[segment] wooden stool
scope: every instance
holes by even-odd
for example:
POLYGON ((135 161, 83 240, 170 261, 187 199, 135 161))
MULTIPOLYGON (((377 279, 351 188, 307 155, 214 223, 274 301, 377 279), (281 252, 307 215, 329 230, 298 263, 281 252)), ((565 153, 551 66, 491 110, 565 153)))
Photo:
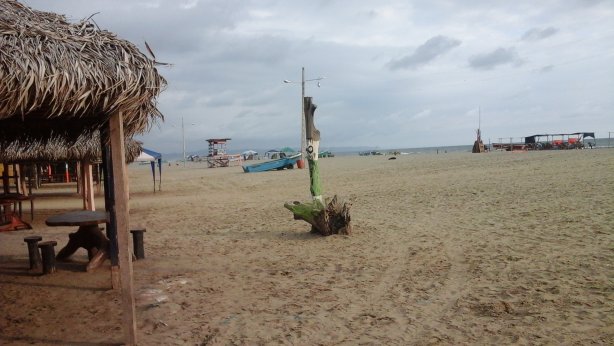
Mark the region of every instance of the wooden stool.
POLYGON ((35 235, 33 236, 29 236, 24 238, 24 242, 26 242, 28 248, 29 260, 30 270, 36 270, 42 267, 42 263, 41 256, 38 247, 38 242, 42 240, 42 236, 35 235))
POLYGON ((145 258, 143 233, 147 231, 146 230, 145 227, 141 229, 134 229, 129 231, 132 233, 133 239, 133 248, 134 254, 137 259, 143 259, 145 258))
POLYGON ((41 249, 42 259, 43 274, 50 274, 56 272, 55 261, 55 252, 54 248, 58 243, 55 241, 46 241, 38 243, 38 247, 41 249))

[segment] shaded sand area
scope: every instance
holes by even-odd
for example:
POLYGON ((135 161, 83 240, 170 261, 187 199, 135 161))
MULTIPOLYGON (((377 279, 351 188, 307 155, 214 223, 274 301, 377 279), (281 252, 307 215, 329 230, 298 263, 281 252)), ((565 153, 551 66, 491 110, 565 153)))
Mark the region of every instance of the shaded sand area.
MULTIPOLYGON (((293 344, 297 345, 368 344, 614 344, 614 149, 554 152, 422 155, 399 156, 396 161, 385 157, 337 157, 320 160, 325 196, 336 193, 352 202, 354 235, 323 237, 310 234, 308 224, 292 219, 292 214, 283 208, 283 202, 309 199, 308 170, 244 174, 239 167, 209 169, 199 165, 164 167, 163 192, 152 194, 149 166, 130 167, 132 227, 145 226, 146 259, 134 263, 140 345, 293 344)), ((28 275, 24 235, 39 234, 64 246, 70 227, 44 227, 43 219, 63 209, 78 208, 81 201, 55 198, 38 200, 35 230, 0 234, 0 345, 63 344, 99 345, 122 341, 119 293, 109 290, 108 264, 92 273, 83 272, 82 263, 63 263, 58 274, 44 277, 28 275)), ((86 260, 84 250, 75 256, 75 262, 86 260)))

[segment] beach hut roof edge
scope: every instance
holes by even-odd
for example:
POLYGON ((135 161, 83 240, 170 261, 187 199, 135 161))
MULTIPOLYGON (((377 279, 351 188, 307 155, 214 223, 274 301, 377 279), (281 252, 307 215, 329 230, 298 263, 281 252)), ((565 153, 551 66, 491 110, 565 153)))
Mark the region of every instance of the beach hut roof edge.
MULTIPOLYGON (((79 161, 83 160, 94 161, 100 161, 102 158, 102 154, 100 138, 100 131, 86 131, 79 134, 76 138, 69 136, 65 133, 52 131, 50 137, 44 140, 33 138, 25 134, 10 141, 0 140, 0 162, 15 163, 38 162, 79 161)), ((142 143, 131 138, 125 139, 125 156, 126 162, 133 162, 140 153, 142 148, 142 143)))
POLYGON ((166 81, 157 71, 156 62, 143 54, 130 42, 117 38, 113 33, 98 29, 95 24, 87 20, 74 24, 69 23, 63 15, 35 10, 12 0, 0 0, 0 91, 0 137, 6 140, 26 129, 40 138, 52 138, 49 129, 51 124, 73 134, 82 132, 83 128, 94 130, 101 128, 113 113, 121 111, 123 115, 124 130, 127 137, 147 131, 153 123, 164 118, 157 108, 156 98, 166 85, 166 81))

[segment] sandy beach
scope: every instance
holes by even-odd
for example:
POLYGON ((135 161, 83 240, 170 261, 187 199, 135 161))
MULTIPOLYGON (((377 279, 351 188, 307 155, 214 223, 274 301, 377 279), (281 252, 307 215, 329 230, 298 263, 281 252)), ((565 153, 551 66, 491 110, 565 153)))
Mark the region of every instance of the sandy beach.
MULTIPOLYGON (((131 228, 145 227, 145 259, 134 262, 139 345, 235 345, 284 344, 300 345, 557 344, 614 344, 614 149, 514 153, 403 155, 389 161, 388 156, 327 158, 320 161, 325 196, 337 195, 352 202, 353 235, 323 237, 310 233, 308 223, 293 220, 291 213, 283 207, 284 202, 310 199, 308 169, 246 174, 238 167, 211 169, 198 163, 163 168, 162 191, 153 195, 150 166, 129 166, 131 228)), ((22 237, 36 234, 58 242, 57 252, 75 227, 45 227, 45 218, 63 211, 79 209, 82 203, 77 197, 38 198, 33 230, 0 233, 0 345, 106 345, 122 342, 120 295, 110 287, 109 262, 90 274, 83 269, 87 254, 81 249, 69 263, 61 263, 56 274, 44 276, 28 273, 27 249, 22 237)), ((97 196, 97 208, 103 208, 102 196, 97 196)))

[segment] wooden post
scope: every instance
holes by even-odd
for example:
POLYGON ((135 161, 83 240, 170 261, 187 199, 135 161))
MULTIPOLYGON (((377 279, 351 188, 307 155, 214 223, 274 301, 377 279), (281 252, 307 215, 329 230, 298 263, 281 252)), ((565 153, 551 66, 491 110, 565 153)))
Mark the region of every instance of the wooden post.
POLYGON ((83 198, 83 210, 95 210, 95 204, 93 187, 93 183, 92 164, 87 159, 80 162, 81 170, 81 178, 83 198))
POLYGON ((293 212, 295 219, 304 220, 312 225, 312 232, 317 232, 323 235, 340 234, 351 234, 351 222, 349 212, 350 204, 339 201, 336 195, 330 201, 325 202, 322 196, 322 189, 318 161, 318 157, 320 138, 320 132, 315 128, 314 121, 314 113, 317 106, 313 104, 311 97, 304 97, 305 108, 306 138, 307 145, 306 150, 309 167, 310 179, 310 189, 312 196, 312 201, 305 203, 296 202, 290 203, 285 203, 283 206, 293 212))
POLYGON ((21 194, 27 196, 29 195, 26 182, 26 168, 25 164, 21 163, 18 166, 20 174, 19 175, 19 183, 20 187, 19 189, 21 194))
POLYGON ((85 185, 86 183, 84 176, 85 174, 85 168, 84 166, 85 164, 83 160, 79 161, 78 160, 76 164, 77 172, 77 193, 81 194, 83 205, 83 210, 91 210, 88 207, 87 194, 85 185))
MULTIPOLYGON (((101 164, 96 164, 97 176, 96 182, 97 186, 96 189, 96 193, 100 194, 102 190, 101 180, 102 172, 103 169, 101 164)), ((104 157, 104 154, 103 155, 104 157)))
POLYGON ((115 221, 117 228, 118 253, 120 270, 121 287, 125 341, 126 345, 135 345, 137 341, 136 338, 136 315, 134 295, 132 260, 129 248, 129 215, 127 193, 128 182, 126 170, 123 123, 123 114, 120 112, 115 112, 111 117, 109 121, 109 130, 112 164, 113 187, 115 200, 111 211, 115 214, 115 221))
POLYGON ((117 245, 117 233, 115 219, 115 213, 111 211, 115 200, 113 188, 113 177, 110 173, 112 170, 111 150, 109 144, 108 135, 108 131, 101 133, 102 143, 102 163, 101 167, 103 176, 105 205, 106 210, 109 211, 109 219, 106 225, 106 235, 110 242, 109 249, 109 253, 111 264, 112 283, 114 289, 119 289, 120 285, 118 275, 119 271, 118 269, 119 263, 117 245))
POLYGON ((310 189, 313 199, 323 204, 321 183, 318 162, 318 158, 320 138, 320 132, 315 128, 314 121, 314 113, 317 107, 312 101, 312 97, 305 97, 304 100, 305 128, 305 133, 307 145, 306 148, 310 177, 310 189))
POLYGON ((9 171, 9 164, 5 163, 3 163, 3 173, 2 177, 3 185, 3 190, 5 194, 8 194, 10 191, 9 171))
POLYGON ((33 169, 34 177, 30 176, 30 192, 33 185, 34 184, 35 189, 38 189, 40 187, 40 183, 39 172, 40 166, 36 163, 34 164, 33 165, 33 169))
POLYGON ((79 195, 80 193, 83 198, 85 198, 84 185, 84 181, 83 176, 84 172, 83 161, 76 161, 75 166, 76 174, 77 188, 77 192, 79 195))

